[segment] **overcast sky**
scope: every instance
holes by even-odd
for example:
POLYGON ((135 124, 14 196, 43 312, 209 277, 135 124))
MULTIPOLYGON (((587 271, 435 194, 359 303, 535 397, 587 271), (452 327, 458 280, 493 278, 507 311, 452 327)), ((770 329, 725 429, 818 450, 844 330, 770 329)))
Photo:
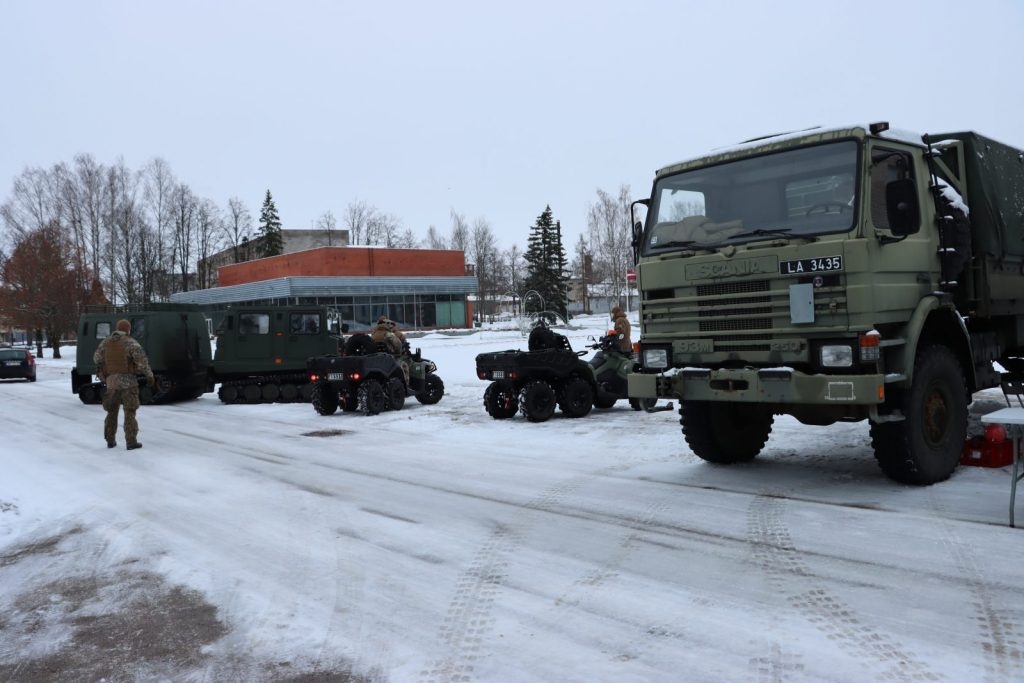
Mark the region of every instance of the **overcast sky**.
POLYGON ((9 196, 12 180, 27 167, 49 167, 86 151, 105 164, 121 158, 135 170, 157 155, 168 161, 178 179, 222 206, 238 195, 257 217, 264 194, 270 188, 285 228, 307 228, 328 209, 340 220, 347 204, 360 199, 398 217, 421 238, 431 224, 448 234, 450 210, 490 221, 502 246, 524 245, 530 226, 548 203, 565 229, 567 248, 586 227, 586 212, 600 188, 613 192, 628 183, 635 199, 648 194, 655 168, 743 139, 796 128, 887 120, 896 128, 932 132, 971 129, 1024 148, 1021 39, 1024 34, 1024 3, 1020 0, 777 0, 513 2, 296 2, 180 0, 159 3, 128 0, 31 2, 0 0, 0 202, 9 196))

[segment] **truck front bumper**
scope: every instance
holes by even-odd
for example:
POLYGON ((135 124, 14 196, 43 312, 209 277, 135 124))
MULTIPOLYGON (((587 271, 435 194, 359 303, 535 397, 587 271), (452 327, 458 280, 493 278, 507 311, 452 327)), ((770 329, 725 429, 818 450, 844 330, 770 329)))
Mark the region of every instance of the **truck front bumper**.
POLYGON ((885 401, 884 374, 844 375, 807 374, 788 368, 774 368, 762 369, 750 368, 713 370, 698 368, 685 368, 671 375, 632 373, 628 376, 628 395, 632 398, 677 398, 684 401, 722 401, 803 405, 878 405, 885 401))

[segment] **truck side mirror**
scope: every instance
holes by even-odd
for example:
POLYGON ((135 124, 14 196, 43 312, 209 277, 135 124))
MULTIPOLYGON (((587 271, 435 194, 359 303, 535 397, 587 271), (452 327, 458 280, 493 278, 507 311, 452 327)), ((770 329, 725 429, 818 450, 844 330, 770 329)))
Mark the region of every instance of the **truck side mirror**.
POLYGON ((920 229, 920 209, 917 198, 917 189, 913 179, 905 178, 887 183, 885 193, 887 218, 891 232, 896 236, 904 236, 915 233, 920 229))

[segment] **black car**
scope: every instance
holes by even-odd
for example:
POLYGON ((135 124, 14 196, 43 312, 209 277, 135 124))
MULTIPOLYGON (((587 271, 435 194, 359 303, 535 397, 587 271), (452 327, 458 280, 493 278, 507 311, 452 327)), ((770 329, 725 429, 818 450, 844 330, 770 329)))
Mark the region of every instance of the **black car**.
POLYGON ((8 379, 17 378, 26 379, 31 382, 36 382, 36 369, 35 358, 28 349, 0 348, 0 379, 8 379))

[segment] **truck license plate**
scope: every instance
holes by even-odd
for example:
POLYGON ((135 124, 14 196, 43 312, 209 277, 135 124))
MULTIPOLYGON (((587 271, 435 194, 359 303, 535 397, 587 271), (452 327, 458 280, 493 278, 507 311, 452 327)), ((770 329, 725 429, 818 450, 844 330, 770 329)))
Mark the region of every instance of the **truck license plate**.
POLYGON ((13 360, 9 360, 4 363, 7 366, 16 366, 20 365, 21 361, 13 360))
POLYGON ((504 371, 502 370, 496 370, 492 372, 493 379, 504 379, 505 375, 504 371))
POLYGON ((333 373, 328 373, 327 377, 328 381, 340 381, 344 379, 344 374, 339 372, 331 372, 333 373))

